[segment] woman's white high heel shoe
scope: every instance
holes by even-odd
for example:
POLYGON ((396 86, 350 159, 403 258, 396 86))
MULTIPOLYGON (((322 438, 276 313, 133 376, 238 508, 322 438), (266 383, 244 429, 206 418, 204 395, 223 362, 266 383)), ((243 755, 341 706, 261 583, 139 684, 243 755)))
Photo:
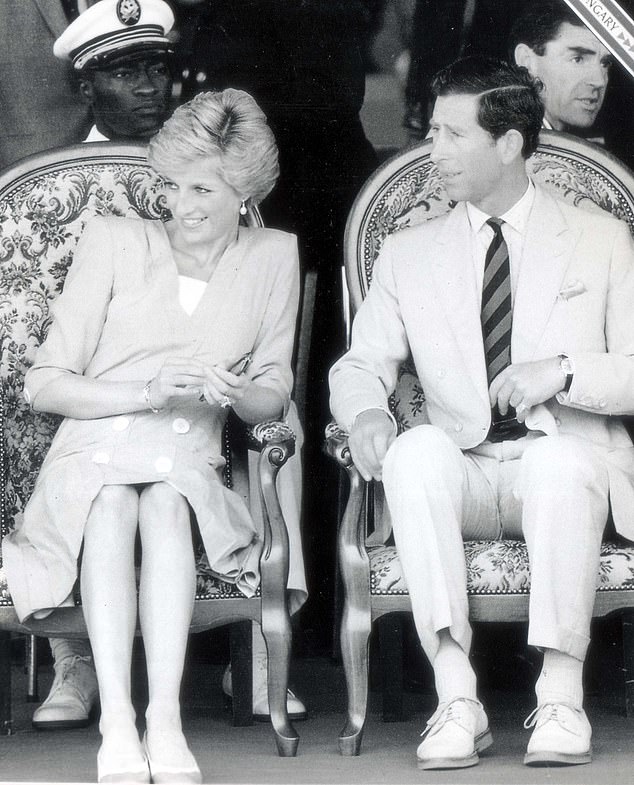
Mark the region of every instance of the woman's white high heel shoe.
POLYGON ((171 762, 163 762, 158 758, 152 755, 149 749, 146 732, 143 738, 143 748, 148 761, 151 778, 152 783, 193 783, 197 784, 202 782, 202 775, 200 770, 192 753, 186 745, 186 753, 181 761, 177 763, 171 762))
POLYGON ((106 722, 102 716, 100 723, 100 730, 103 740, 97 756, 97 782, 102 783, 147 783, 151 782, 148 761, 141 744, 133 719, 123 715, 119 717, 112 717, 106 722))
POLYGON ((150 772, 147 758, 144 754, 140 754, 138 760, 114 755, 104 751, 103 744, 97 755, 97 783, 150 783, 150 772))

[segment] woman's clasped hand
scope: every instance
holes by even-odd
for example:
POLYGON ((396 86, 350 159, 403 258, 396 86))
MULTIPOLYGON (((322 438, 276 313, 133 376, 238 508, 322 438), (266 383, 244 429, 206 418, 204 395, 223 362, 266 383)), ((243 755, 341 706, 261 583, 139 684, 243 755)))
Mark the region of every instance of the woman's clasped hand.
POLYGON ((242 400, 251 384, 251 380, 246 373, 239 374, 234 372, 240 362, 236 359, 223 363, 208 365, 191 358, 170 357, 166 359, 156 376, 149 381, 147 386, 148 402, 152 408, 158 411, 178 404, 188 399, 206 401, 210 406, 219 405, 223 408, 237 404, 242 400))

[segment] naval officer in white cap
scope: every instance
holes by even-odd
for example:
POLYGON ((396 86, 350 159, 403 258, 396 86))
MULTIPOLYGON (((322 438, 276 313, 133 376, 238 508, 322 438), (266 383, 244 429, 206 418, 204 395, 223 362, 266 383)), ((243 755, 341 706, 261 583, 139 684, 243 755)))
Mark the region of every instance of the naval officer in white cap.
MULTIPOLYGON (((76 18, 55 42, 53 52, 58 58, 70 61, 78 73, 81 94, 92 109, 94 124, 85 141, 106 141, 111 140, 146 141, 159 130, 170 113, 172 81, 169 59, 172 48, 168 35, 174 24, 172 9, 162 0, 100 0, 76 18)), ((98 700, 98 687, 88 640, 55 638, 50 640, 54 663, 55 677, 48 697, 33 714, 33 725, 41 730, 80 727, 87 725, 98 700)))
POLYGON ((80 92, 92 109, 94 124, 86 141, 120 141, 149 140, 160 128, 169 115, 172 86, 172 75, 170 71, 170 55, 173 49, 169 34, 174 24, 174 15, 169 5, 163 0, 100 0, 77 18, 56 41, 53 50, 56 57, 70 61, 80 80, 80 92))

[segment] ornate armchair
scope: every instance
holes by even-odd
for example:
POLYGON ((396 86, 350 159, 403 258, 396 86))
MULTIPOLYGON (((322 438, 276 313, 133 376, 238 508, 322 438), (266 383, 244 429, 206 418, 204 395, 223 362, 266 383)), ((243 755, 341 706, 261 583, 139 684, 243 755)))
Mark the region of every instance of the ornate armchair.
MULTIPOLYGON (((348 716, 338 742, 342 755, 359 755, 367 708, 368 678, 368 642, 373 622, 379 620, 379 640, 384 678, 383 719, 397 719, 401 713, 402 659, 398 653, 399 637, 393 633, 394 625, 382 624, 388 614, 412 612, 395 547, 390 542, 390 523, 380 483, 365 484, 351 461, 346 435, 335 424, 328 426, 326 448, 349 476, 350 492, 338 533, 338 558, 344 594, 341 628, 341 647, 348 691, 348 716)), ((449 209, 449 202, 436 169, 430 160, 430 141, 401 152, 384 164, 365 184, 348 218, 345 251, 345 268, 350 302, 348 324, 369 290, 374 263, 385 237, 396 230, 425 221, 449 209)), ((538 151, 528 163, 534 179, 560 197, 588 210, 606 210, 628 223, 634 234, 634 177, 619 161, 597 147, 565 134, 543 132, 538 151)), ((471 619, 480 622, 527 621, 530 578, 525 542, 515 540, 465 542, 471 619)), ((634 634, 634 546, 606 541, 602 549, 594 613, 597 617, 620 611, 623 619, 626 703, 628 715, 634 711, 634 634)), ((413 365, 405 363, 390 403, 400 431, 427 422, 424 391, 419 384, 413 365)))
MULTIPOLYGON (((166 216, 155 176, 147 164, 144 147, 109 143, 73 146, 30 157, 0 174, 0 381, 2 439, 0 443, 0 524, 3 537, 28 499, 42 461, 60 418, 31 412, 21 395, 22 379, 49 327, 51 305, 61 291, 78 237, 90 216, 103 214, 160 219, 166 216)), ((276 475, 294 451, 294 433, 284 423, 268 422, 249 429, 246 439, 226 439, 225 482, 246 496, 260 500, 264 545, 261 561, 261 584, 256 596, 248 600, 235 587, 212 577, 202 552, 198 560, 198 586, 191 628, 193 633, 235 621, 232 643, 250 649, 250 620, 260 622, 269 652, 269 702, 278 751, 283 756, 295 756, 299 738, 287 718, 286 697, 291 636, 286 593, 288 569, 288 537, 276 490, 276 475), (258 485, 259 493, 248 493, 247 447, 260 453, 250 480, 258 485), (238 458, 231 447, 240 444, 242 454, 238 458)), ((60 609, 46 619, 19 625, 3 573, 0 569, 0 730, 11 732, 9 637, 12 631, 41 636, 86 637, 81 607, 60 609)), ((251 720, 251 658, 234 657, 234 724, 248 724, 251 720)), ((260 214, 254 208, 244 218, 249 225, 261 225, 260 214)))

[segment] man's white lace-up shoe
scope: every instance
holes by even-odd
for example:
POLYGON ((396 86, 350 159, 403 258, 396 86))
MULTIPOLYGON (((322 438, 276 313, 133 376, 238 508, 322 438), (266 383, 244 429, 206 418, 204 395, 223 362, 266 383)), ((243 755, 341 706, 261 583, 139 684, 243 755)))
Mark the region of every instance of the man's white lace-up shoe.
POLYGON ((591 742, 591 726, 584 711, 563 703, 547 703, 537 707, 524 722, 524 728, 535 728, 529 741, 524 761, 525 765, 574 765, 590 763, 592 759, 591 742))
MULTIPOLYGON (((266 679, 266 660, 263 668, 259 667, 254 675, 253 688, 253 718, 257 721, 270 721, 270 713, 268 701, 268 685, 266 679)), ((305 705, 289 688, 287 694, 287 710, 290 721, 301 721, 307 719, 307 711, 305 705)), ((222 690, 227 698, 233 699, 232 678, 231 668, 229 664, 224 671, 222 682, 222 690)))
POLYGON ((55 666, 55 676, 49 695, 33 714, 32 723, 34 727, 42 730, 84 727, 90 722, 90 715, 98 700, 98 685, 95 671, 90 657, 74 655, 65 658, 55 666))
POLYGON ((476 765, 479 761, 478 753, 489 747, 493 743, 487 716, 481 703, 476 700, 456 698, 448 702, 440 704, 421 735, 424 739, 417 749, 418 767, 422 769, 444 769, 463 768, 476 765))

